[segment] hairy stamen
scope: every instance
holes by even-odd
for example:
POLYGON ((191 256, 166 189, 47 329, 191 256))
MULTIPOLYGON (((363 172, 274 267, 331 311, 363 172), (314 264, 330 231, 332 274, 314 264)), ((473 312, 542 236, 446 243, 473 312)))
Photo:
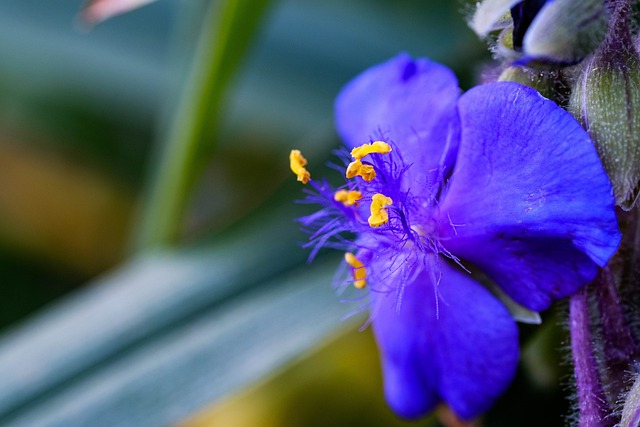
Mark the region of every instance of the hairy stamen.
POLYGON ((358 201, 362 198, 362 194, 360 191, 356 191, 338 190, 334 195, 334 200, 342 203, 346 206, 351 206, 356 205, 357 207, 358 201))
POLYGON ((382 141, 376 141, 370 144, 364 144, 361 146, 354 148, 351 152, 351 156, 356 160, 360 160, 367 155, 373 153, 386 154, 392 151, 390 145, 382 141))
POLYGON ((289 158, 290 160, 290 167, 293 173, 297 175, 297 180, 305 184, 309 183, 310 178, 310 174, 304 166, 307 165, 307 160, 304 158, 299 150, 291 150, 289 158))
POLYGON ((345 255, 345 260, 348 265, 352 267, 353 271, 352 272, 354 280, 354 286, 359 289, 365 288, 366 284, 366 279, 367 275, 364 265, 353 253, 347 252, 345 255))
POLYGON ((378 193, 373 195, 370 210, 371 215, 368 220, 370 227, 378 227, 387 223, 389 219, 388 213, 386 207, 393 203, 392 199, 383 195, 383 194, 378 193))
POLYGON ((361 163, 359 159, 355 161, 350 163, 347 168, 346 173, 346 178, 352 178, 356 176, 360 176, 367 182, 371 181, 376 177, 376 173, 373 166, 361 163))

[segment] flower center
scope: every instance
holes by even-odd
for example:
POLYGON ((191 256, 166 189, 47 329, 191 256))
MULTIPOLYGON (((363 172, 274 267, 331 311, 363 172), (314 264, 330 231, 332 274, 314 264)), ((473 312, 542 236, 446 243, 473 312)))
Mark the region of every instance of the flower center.
POLYGON ((311 183, 317 193, 309 192, 307 202, 320 204, 324 209, 300 220, 313 235, 309 244, 315 247, 312 256, 323 246, 346 250, 345 261, 351 269, 355 288, 364 288, 369 280, 378 284, 386 282, 387 273, 369 269, 371 256, 389 257, 400 270, 405 271, 405 267, 420 263, 424 255, 443 252, 436 237, 438 225, 432 216, 433 200, 431 189, 427 184, 426 191, 422 191, 421 183, 414 181, 414 176, 407 172, 412 165, 405 162, 400 152, 396 153, 388 143, 380 140, 354 148, 351 152, 352 161, 347 166, 345 175, 350 180, 345 187, 335 190, 325 181, 313 181, 305 167, 307 162, 299 151, 293 150, 290 156, 291 169, 302 183, 311 183), (369 162, 363 163, 363 158, 371 155, 369 162), (357 252, 351 253, 354 247, 358 248, 357 252))

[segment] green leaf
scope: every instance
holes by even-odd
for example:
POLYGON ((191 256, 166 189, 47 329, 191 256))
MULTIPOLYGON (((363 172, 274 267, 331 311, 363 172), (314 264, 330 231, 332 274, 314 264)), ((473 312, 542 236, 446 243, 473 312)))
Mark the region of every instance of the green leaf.
POLYGON ((221 0, 210 2, 204 22, 202 34, 198 42, 190 70, 187 74, 183 88, 168 127, 160 137, 159 153, 157 157, 149 191, 143 209, 135 242, 137 249, 142 250, 175 243, 178 236, 185 207, 192 193, 192 188, 201 166, 199 156, 203 154, 204 134, 211 131, 216 121, 229 83, 248 48, 270 0, 221 0))
POLYGON ((340 318, 354 307, 339 302, 330 284, 338 261, 336 257, 285 273, 300 264, 307 252, 295 247, 294 239, 300 237, 291 224, 291 213, 279 208, 232 233, 216 237, 216 245, 205 245, 179 251, 158 252, 137 258, 95 282, 82 291, 41 313, 0 340, 0 421, 4 425, 39 425, 92 426, 134 425, 139 426, 168 425, 204 405, 273 371, 343 325, 340 318))
MULTIPOLYGON (((278 369, 301 353, 307 351, 338 328, 346 326, 339 319, 347 308, 338 303, 328 283, 336 263, 326 262, 299 270, 238 299, 231 300, 218 307, 143 343, 135 348, 108 360, 57 388, 46 390, 46 394, 3 423, 7 426, 121 426, 130 425, 140 427, 173 424, 198 409, 278 369)), ((58 346, 69 342, 62 336, 58 346)), ((3 381, 2 390, 7 391, 9 384, 3 381)), ((117 311, 111 316, 120 316, 117 311)))

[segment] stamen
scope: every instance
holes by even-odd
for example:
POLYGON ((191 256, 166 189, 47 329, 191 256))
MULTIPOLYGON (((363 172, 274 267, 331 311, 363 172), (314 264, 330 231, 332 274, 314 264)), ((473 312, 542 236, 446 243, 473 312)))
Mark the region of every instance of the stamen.
POLYGON ((363 164, 358 160, 350 163, 347 168, 346 173, 346 178, 352 178, 356 176, 360 176, 367 182, 371 181, 376 177, 376 173, 373 167, 374 166, 363 164))
POLYGON ((351 152, 351 156, 356 160, 360 160, 364 157, 369 154, 375 153, 384 154, 391 152, 391 148, 390 145, 382 141, 376 141, 370 144, 363 144, 362 146, 354 148, 351 152))
POLYGON ((373 195, 370 210, 371 215, 368 220, 370 226, 374 228, 383 225, 387 223, 389 218, 386 206, 390 205, 393 203, 392 199, 383 195, 383 194, 378 193, 373 195))
POLYGON ((354 286, 359 289, 363 289, 366 285, 366 270, 363 263, 359 260, 357 258, 354 254, 347 252, 345 255, 345 260, 353 269, 352 273, 354 280, 354 286))
POLYGON ((334 195, 334 200, 342 203, 346 206, 350 206, 357 205, 357 203, 362 197, 362 193, 358 191, 338 190, 334 195))
POLYGON ((310 179, 310 173, 306 170, 304 166, 307 165, 307 160, 304 158, 299 150, 291 150, 289 158, 290 158, 290 167, 293 173, 297 175, 297 180, 303 183, 303 184, 307 184, 310 179))

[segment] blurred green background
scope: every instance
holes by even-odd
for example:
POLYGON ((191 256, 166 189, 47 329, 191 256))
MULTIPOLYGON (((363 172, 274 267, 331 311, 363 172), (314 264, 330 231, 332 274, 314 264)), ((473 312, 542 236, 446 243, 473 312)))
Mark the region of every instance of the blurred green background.
MULTIPOLYGON (((339 259, 327 252, 309 266, 300 243, 306 238, 293 219, 310 211, 294 203, 302 194, 287 165, 289 149, 302 149, 316 174, 332 173, 321 168, 339 144, 332 125, 332 103, 341 86, 367 67, 403 51, 442 62, 455 70, 463 89, 472 86, 490 59, 486 48, 465 25, 469 4, 448 0, 319 0, 241 1, 163 0, 89 28, 77 22, 82 1, 4 0, 0 5, 0 264, 2 274, 0 318, 0 424, 15 426, 209 426, 342 426, 441 425, 435 417, 412 424, 397 420, 383 403, 377 353, 369 330, 357 331, 366 317, 353 304, 341 303, 330 285, 339 259)), ((489 426, 562 425, 568 412, 567 363, 560 363, 564 334, 552 312, 541 327, 523 326, 523 364, 515 384, 481 424, 489 426)))

